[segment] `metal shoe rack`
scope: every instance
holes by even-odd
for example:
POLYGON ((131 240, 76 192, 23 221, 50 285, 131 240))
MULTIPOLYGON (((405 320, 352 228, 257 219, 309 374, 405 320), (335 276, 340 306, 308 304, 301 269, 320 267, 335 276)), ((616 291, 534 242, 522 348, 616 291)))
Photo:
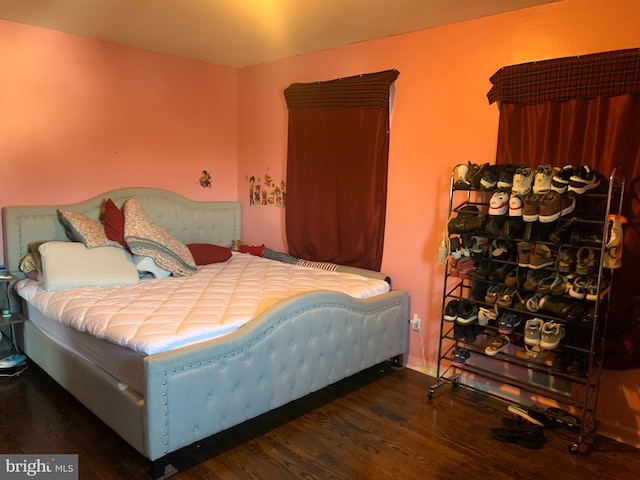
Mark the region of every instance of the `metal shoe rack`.
MULTIPOLYGON (((577 201, 597 205, 598 215, 576 216, 576 224, 593 228, 603 234, 593 249, 596 253, 596 265, 592 275, 597 275, 597 295, 595 301, 585 301, 585 316, 579 320, 555 317, 543 311, 531 312, 515 304, 510 307, 498 307, 498 317, 483 327, 484 331, 472 343, 453 333, 455 323, 444 319, 445 308, 450 300, 471 300, 477 307, 495 308, 483 299, 472 297, 472 287, 477 280, 452 276, 452 269, 448 261, 445 268, 436 382, 428 392, 429 401, 434 398, 436 390, 445 384, 469 388, 527 410, 533 404, 558 407, 571 413, 579 422, 576 441, 568 445, 571 453, 577 453, 588 435, 595 431, 600 376, 602 367, 609 300, 609 293, 604 293, 606 282, 613 284, 614 269, 606 269, 604 265, 605 252, 609 234, 609 214, 621 214, 625 178, 614 169, 609 178, 606 193, 587 193, 576 195, 577 201), (555 350, 532 354, 524 343, 524 326, 529 317, 563 323, 566 335, 555 350), (490 357, 484 351, 490 338, 498 334, 497 321, 504 312, 513 312, 522 317, 521 323, 510 336, 510 346, 490 357), (556 368, 553 361, 560 355, 582 356, 585 368, 577 371, 556 368), (470 357, 463 362, 451 363, 452 355, 457 346, 469 350, 470 357)), ((481 216, 492 217, 488 214, 489 200, 495 190, 476 190, 455 185, 455 169, 451 176, 449 206, 449 218, 455 217, 460 210, 470 206, 477 207, 481 216)), ((508 260, 491 261, 497 266, 511 263, 522 279, 528 269, 517 266, 516 244, 524 238, 506 238, 513 247, 513 256, 508 260)), ((556 252, 566 248, 575 251, 578 247, 574 242, 556 243, 541 237, 534 242, 547 245, 556 252)), ((506 239, 502 231, 494 237, 483 231, 470 233, 474 237, 484 239, 490 245, 495 238, 506 239)), ((562 217, 546 226, 555 229, 566 219, 562 217)), ((582 302, 564 294, 560 301, 582 302)), ((549 266, 549 274, 558 268, 549 266)), ((484 280, 489 286, 496 283, 484 280)), ((520 293, 521 280, 517 286, 520 293)), ((603 192, 603 188, 594 191, 603 192)))

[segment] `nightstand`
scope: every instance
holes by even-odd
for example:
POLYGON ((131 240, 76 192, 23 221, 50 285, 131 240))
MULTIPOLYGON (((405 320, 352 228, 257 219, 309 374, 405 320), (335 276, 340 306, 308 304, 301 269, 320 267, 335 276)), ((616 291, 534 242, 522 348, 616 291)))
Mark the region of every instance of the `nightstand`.
POLYGON ((13 281, 18 279, 14 276, 4 272, 0 274, 0 307, 1 311, 0 322, 0 331, 5 332, 7 330, 3 327, 9 327, 11 338, 12 351, 19 352, 15 331, 15 326, 24 322, 24 316, 20 313, 12 313, 10 305, 10 289, 13 281))

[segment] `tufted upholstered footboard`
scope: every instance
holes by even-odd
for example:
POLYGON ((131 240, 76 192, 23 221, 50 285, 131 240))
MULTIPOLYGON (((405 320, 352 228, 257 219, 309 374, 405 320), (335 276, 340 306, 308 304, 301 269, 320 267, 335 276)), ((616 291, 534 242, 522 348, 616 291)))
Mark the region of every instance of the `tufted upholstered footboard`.
POLYGON ((147 387, 144 410, 147 435, 144 454, 153 460, 194 442, 276 408, 388 359, 404 353, 407 346, 408 299, 406 292, 397 291, 381 297, 358 301, 344 295, 327 292, 295 297, 263 314, 259 320, 222 339, 197 346, 148 357, 146 363, 147 387))

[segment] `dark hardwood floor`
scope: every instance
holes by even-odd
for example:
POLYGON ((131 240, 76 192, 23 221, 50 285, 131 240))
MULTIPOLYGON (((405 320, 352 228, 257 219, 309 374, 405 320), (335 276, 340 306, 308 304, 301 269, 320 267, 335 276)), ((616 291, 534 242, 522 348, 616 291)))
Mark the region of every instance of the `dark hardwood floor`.
MULTIPOLYGON (((376 479, 493 479, 579 480, 604 478, 635 479, 640 471, 640 450, 596 436, 587 454, 570 454, 567 446, 577 438, 575 432, 564 428, 546 431, 547 443, 541 450, 531 450, 517 445, 499 442, 491 438, 490 427, 499 427, 501 417, 507 416, 505 404, 462 388, 441 387, 432 401, 427 400, 428 387, 434 379, 407 369, 395 371, 384 364, 180 451, 174 456, 173 463, 179 470, 175 480, 200 479, 319 479, 369 480, 376 479)), ((122 440, 37 367, 32 365, 19 377, 0 380, 0 453, 75 453, 79 455, 79 479, 150 479, 150 463, 122 440)))

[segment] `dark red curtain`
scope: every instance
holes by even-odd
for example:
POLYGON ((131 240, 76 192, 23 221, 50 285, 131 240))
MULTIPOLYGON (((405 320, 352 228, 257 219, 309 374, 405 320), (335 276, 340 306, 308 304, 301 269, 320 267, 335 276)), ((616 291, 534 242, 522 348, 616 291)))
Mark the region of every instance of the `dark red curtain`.
POLYGON ((389 103, 390 87, 400 73, 394 70, 381 72, 323 82, 291 84, 284 93, 289 111, 287 173, 286 231, 289 253, 300 258, 360 267, 379 271, 382 260, 386 207, 388 151, 389 147, 389 103))
POLYGON ((549 164, 556 166, 585 164, 609 177, 614 168, 626 178, 623 212, 629 222, 625 227, 623 265, 616 273, 609 309, 609 339, 605 356, 605 367, 616 369, 640 368, 640 283, 637 279, 640 266, 640 96, 640 48, 536 62, 502 68, 490 78, 493 86, 488 95, 490 103, 499 101, 500 113, 497 153, 497 163, 524 163, 530 166, 549 164))

